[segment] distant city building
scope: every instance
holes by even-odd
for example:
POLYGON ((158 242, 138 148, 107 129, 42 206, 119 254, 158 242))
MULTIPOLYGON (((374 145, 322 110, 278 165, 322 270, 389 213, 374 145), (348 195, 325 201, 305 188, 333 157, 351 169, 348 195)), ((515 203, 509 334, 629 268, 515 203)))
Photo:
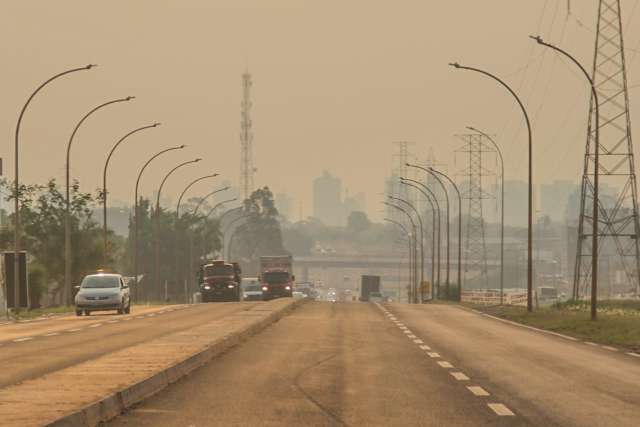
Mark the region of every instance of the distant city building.
POLYGON ((343 204, 344 209, 344 213, 347 218, 352 212, 356 211, 360 211, 365 212, 365 197, 363 193, 358 193, 353 196, 345 196, 343 204))
POLYGON ((324 171, 322 175, 313 181, 313 208, 314 216, 325 224, 332 226, 337 226, 344 225, 345 221, 343 206, 341 198, 342 194, 342 184, 340 179, 331 175, 328 171, 324 171))
POLYGON ((556 180, 549 184, 541 184, 540 189, 540 208, 542 214, 548 216, 554 221, 562 222, 565 220, 567 213, 567 207, 573 193, 575 193, 578 188, 577 184, 568 180, 556 180))
POLYGON ((294 219, 293 218, 293 198, 288 195, 289 194, 283 193, 277 193, 275 196, 275 202, 276 208, 281 216, 290 220, 294 219))
MULTIPOLYGON (((525 227, 527 226, 528 209, 528 183, 520 180, 505 180, 505 189, 504 193, 505 201, 505 225, 525 227)), ((534 206, 535 204, 535 188, 534 190, 534 206)))

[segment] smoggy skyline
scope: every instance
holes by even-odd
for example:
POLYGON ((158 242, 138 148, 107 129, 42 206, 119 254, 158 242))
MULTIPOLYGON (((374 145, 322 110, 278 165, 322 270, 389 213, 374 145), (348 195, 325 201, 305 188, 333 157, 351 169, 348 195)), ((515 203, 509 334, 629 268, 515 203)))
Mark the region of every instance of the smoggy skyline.
MULTIPOLYGON (((133 183, 140 167, 156 150, 186 143, 190 148, 157 160, 144 175, 141 194, 151 196, 163 175, 176 164, 200 156, 206 160, 176 173, 167 183, 164 194, 174 200, 190 180, 215 171, 224 176, 214 184, 201 183, 188 194, 195 197, 226 179, 239 184, 241 75, 246 69, 253 74, 253 120, 256 185, 269 185, 275 193, 286 192, 295 199, 295 212, 302 201, 304 215, 312 215, 312 180, 326 169, 340 178, 351 193, 365 193, 368 213, 378 219, 384 180, 391 171, 395 140, 416 141, 415 154, 424 160, 430 148, 452 173, 464 166, 454 161, 453 150, 461 145, 455 137, 469 124, 496 135, 505 155, 507 180, 526 178, 526 133, 516 104, 499 88, 478 76, 454 71, 447 65, 450 61, 486 68, 510 82, 524 100, 534 125, 534 179, 537 185, 559 179, 578 181, 581 174, 590 91, 572 66, 527 38, 536 33, 570 51, 590 69, 593 53, 596 2, 574 2, 568 16, 565 1, 514 2, 510 1, 389 2, 365 1, 178 1, 42 2, 29 0, 5 2, 0 34, 5 60, 1 81, 0 124, 4 134, 1 150, 6 178, 13 178, 13 133, 19 110, 31 91, 46 78, 68 68, 96 62, 98 68, 58 80, 36 97, 24 119, 21 137, 21 180, 32 183, 64 178, 64 149, 72 128, 85 112, 104 101, 132 95, 136 100, 106 108, 88 120, 77 135, 72 154, 72 175, 87 192, 100 186, 104 161, 110 146, 131 129, 158 121, 163 125, 130 138, 115 154, 109 170, 110 200, 133 202, 133 183)), ((638 29, 628 25, 638 12, 634 0, 622 1, 632 118, 638 110, 637 75, 638 29)))

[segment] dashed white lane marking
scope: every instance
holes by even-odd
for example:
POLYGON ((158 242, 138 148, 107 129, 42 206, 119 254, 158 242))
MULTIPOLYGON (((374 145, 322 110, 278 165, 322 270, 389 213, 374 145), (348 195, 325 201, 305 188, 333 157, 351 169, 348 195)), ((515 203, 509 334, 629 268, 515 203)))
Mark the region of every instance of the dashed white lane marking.
POLYGON ((74 329, 70 329, 65 332, 77 332, 82 330, 82 328, 76 328, 74 329))
POLYGON ((53 332, 51 333, 45 334, 42 336, 46 337, 49 337, 56 336, 60 334, 59 332, 53 332))
POLYGON ((105 322, 109 324, 119 323, 119 320, 112 320, 110 321, 105 322))
POLYGON ((480 386, 467 386, 467 389, 472 392, 475 396, 489 396, 490 394, 480 386))
POLYGON ((468 381, 469 379, 470 378, 463 373, 461 372, 450 372, 450 373, 456 380, 461 381, 468 381))
POLYGON ((584 343, 591 346, 597 346, 599 345, 593 342, 591 342, 585 341, 584 343))
POLYGON ((129 318, 124 318, 123 321, 128 321, 133 320, 133 317, 127 317, 129 318))
POLYGON ((406 336, 408 337, 408 338, 413 340, 414 339, 418 338, 417 337, 416 335, 411 334, 406 336))
POLYGON ((404 330, 404 333, 407 334, 412 334, 412 331, 411 331, 407 329, 408 330, 404 330))
POLYGON ((453 365, 450 365, 452 364, 446 361, 439 361, 437 362, 441 367, 446 368, 453 368, 453 365))
POLYGON ((137 316, 134 318, 139 319, 141 319, 145 317, 143 316, 137 316))
POLYGON ((625 354, 635 357, 640 358, 640 354, 638 353, 629 352, 625 354))
POLYGON ((91 328, 96 328, 102 326, 102 323, 98 323, 96 324, 94 324, 87 327, 91 328))
POLYGON ((24 337, 22 338, 14 339, 13 342, 21 342, 28 341, 33 339, 33 337, 24 337))
POLYGON ((491 408, 497 415, 502 416, 514 416, 515 414, 507 407, 504 404, 500 403, 488 403, 489 408, 491 408))
POLYGON ((441 356, 436 352, 428 352, 427 355, 432 358, 438 358, 441 356))
POLYGON ((408 329, 406 326, 402 325, 397 325, 400 327, 398 328, 404 330, 408 329))
POLYGON ((420 347, 419 345, 420 349, 427 351, 427 350, 431 350, 431 348, 427 345, 420 345, 420 347))
POLYGON ((618 351, 618 349, 610 346, 603 346, 601 347, 610 351, 618 351))
POLYGON ((157 314, 153 313, 151 313, 146 316, 148 317, 153 317, 157 314))
POLYGON ((423 344, 423 341, 420 339, 414 339, 414 341, 413 342, 417 344, 423 344))

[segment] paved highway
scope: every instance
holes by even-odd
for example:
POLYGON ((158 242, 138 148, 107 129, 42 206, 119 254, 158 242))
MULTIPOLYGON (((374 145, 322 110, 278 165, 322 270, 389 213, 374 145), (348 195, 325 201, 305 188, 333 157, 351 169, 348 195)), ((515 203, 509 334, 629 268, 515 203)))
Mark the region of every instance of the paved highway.
POLYGON ((207 321, 223 317, 242 309, 249 303, 225 303, 223 304, 205 304, 192 306, 132 307, 132 315, 96 314, 88 317, 62 316, 43 320, 0 325, 0 387, 4 387, 84 362, 121 349, 195 326, 207 321))
POLYGON ((637 426, 640 406, 640 360, 621 353, 503 323, 459 308, 441 305, 412 306, 392 305, 385 311, 373 304, 316 302, 305 305, 276 324, 113 421, 110 426, 274 426, 279 425, 348 426, 485 426, 637 426))

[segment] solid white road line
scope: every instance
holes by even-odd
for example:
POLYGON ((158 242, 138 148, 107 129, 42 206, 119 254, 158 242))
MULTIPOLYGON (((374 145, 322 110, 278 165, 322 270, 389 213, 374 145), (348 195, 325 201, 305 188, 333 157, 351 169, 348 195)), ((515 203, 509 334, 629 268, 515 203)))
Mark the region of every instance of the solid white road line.
POLYGON ((59 332, 53 332, 51 333, 45 334, 42 336, 47 337, 56 336, 60 334, 59 332))
POLYGON ((441 367, 446 368, 453 368, 453 365, 446 361, 439 361, 437 362, 441 367))
POLYGON ((629 352, 625 354, 635 357, 640 358, 640 354, 638 353, 629 352))
POLYGON ((463 373, 461 372, 450 372, 450 373, 456 380, 461 381, 468 381, 469 379, 470 378, 463 373))
POLYGON ((593 342, 589 342, 585 341, 584 343, 591 346, 597 346, 599 345, 593 342))
POLYGON ((24 337, 22 338, 14 339, 13 342, 21 342, 28 341, 33 339, 33 337, 24 337))
POLYGON ((515 414, 508 408, 503 404, 499 403, 488 403, 489 408, 491 408, 497 415, 502 416, 514 416, 515 414))
POLYGON ((91 328, 94 328, 102 326, 102 323, 98 323, 96 324, 94 324, 87 327, 91 328))
POLYGON ((618 351, 618 349, 610 346, 603 346, 601 347, 610 351, 618 351))
POLYGON ((489 396, 490 394, 480 386, 467 386, 467 389, 472 392, 475 396, 489 396))
POLYGON ((438 358, 441 356, 438 353, 434 352, 428 352, 427 355, 432 358, 438 358))
POLYGON ((431 350, 431 348, 427 345, 420 345, 420 349, 427 351, 427 350, 431 350))
POLYGON ((82 328, 77 328, 75 329, 70 329, 65 332, 77 332, 82 330, 82 328))

